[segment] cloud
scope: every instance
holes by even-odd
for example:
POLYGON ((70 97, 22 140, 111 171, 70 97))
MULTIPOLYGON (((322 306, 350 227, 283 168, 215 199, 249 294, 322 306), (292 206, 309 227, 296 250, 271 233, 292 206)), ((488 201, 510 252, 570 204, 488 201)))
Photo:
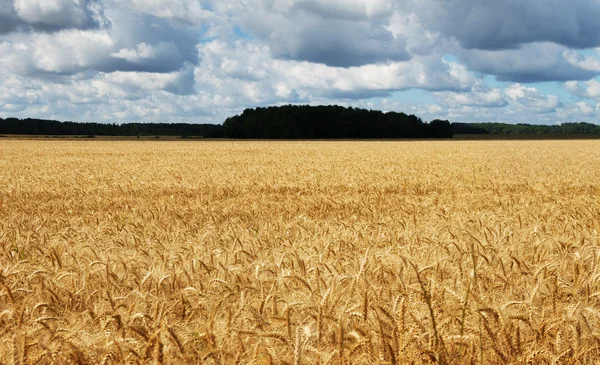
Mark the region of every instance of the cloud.
POLYGON ((129 72, 119 72, 108 74, 98 74, 90 78, 80 78, 75 75, 64 78, 61 83, 50 83, 43 79, 32 79, 24 76, 10 75, 0 72, 0 84, 7 87, 0 88, 0 117, 15 116, 49 118, 64 120, 108 122, 146 121, 161 122, 169 121, 204 122, 222 122, 231 112, 221 108, 214 108, 213 100, 199 97, 188 89, 194 82, 193 67, 188 67, 179 72, 167 74, 152 74, 129 72))
POLYGON ((565 106, 557 111, 556 115, 557 121, 561 123, 570 122, 581 122, 596 123, 597 117, 600 113, 600 104, 592 105, 582 101, 578 101, 565 106))
POLYGON ((250 11, 246 8, 237 15, 242 27, 254 37, 267 43, 273 57, 282 59, 313 62, 336 67, 349 67, 408 60, 411 56, 406 49, 406 39, 400 34, 395 34, 386 28, 388 15, 387 11, 392 8, 389 2, 380 0, 371 2, 363 0, 353 0, 349 2, 313 0, 293 1, 286 3, 268 4, 268 0, 254 0, 250 11))
POLYGON ((162 42, 152 45, 142 42, 137 44, 135 48, 122 48, 115 52, 109 53, 112 58, 126 61, 131 67, 123 66, 122 69, 132 68, 138 70, 146 70, 154 72, 168 72, 172 71, 186 62, 190 62, 181 53, 180 49, 172 42, 162 42))
POLYGON ((413 55, 427 55, 436 52, 436 48, 442 48, 442 38, 440 34, 432 31, 426 27, 418 17, 414 14, 403 13, 394 11, 389 19, 386 29, 390 30, 395 37, 403 36, 406 39, 408 52, 413 55))
POLYGON ((560 105, 560 103, 557 96, 553 95, 543 95, 536 87, 529 87, 519 84, 513 84, 505 89, 505 93, 509 102, 520 109, 523 109, 540 113, 545 113, 554 112, 560 105))
MULTIPOLYGON (((579 52, 572 50, 565 50, 563 53, 564 58, 573 66, 584 70, 596 72, 600 72, 600 61, 597 57, 585 56, 581 55, 579 52)), ((600 49, 596 49, 596 55, 600 54, 600 49)))
POLYGON ((493 51, 483 50, 456 50, 456 55, 470 70, 484 74, 494 75, 501 81, 507 81, 525 83, 548 81, 586 80, 595 76, 597 72, 584 69, 570 63, 563 55, 567 48, 551 43, 535 43, 526 45, 518 49, 493 51))
POLYGON ((410 56, 406 49, 406 41, 401 36, 396 37, 388 30, 381 27, 374 27, 365 22, 355 22, 337 19, 325 21, 315 17, 310 17, 301 21, 302 25, 289 28, 276 28, 268 39, 272 55, 277 58, 313 62, 338 67, 349 67, 370 64, 409 60, 410 56))
POLYGON ((554 111, 563 106, 556 95, 544 95, 536 87, 530 87, 520 84, 513 84, 507 87, 503 90, 499 88, 492 88, 480 81, 472 87, 469 92, 437 92, 433 94, 446 106, 454 109, 467 107, 472 108, 500 108, 507 107, 510 112, 517 112, 522 113, 526 111, 541 114, 556 112, 554 111))
POLYGON ((596 80, 597 79, 593 79, 582 83, 575 81, 570 81, 565 83, 565 87, 574 95, 587 98, 596 98, 600 99, 600 81, 596 80))
POLYGON ((31 47, 32 51, 31 57, 33 65, 39 70, 47 72, 60 73, 71 73, 90 68, 98 68, 107 62, 107 55, 115 43, 107 32, 83 31, 75 31, 71 30, 62 32, 55 34, 41 34, 35 37, 31 47))
POLYGON ((155 16, 155 17, 169 19, 186 23, 192 25, 200 25, 205 21, 214 17, 214 13, 203 6, 201 2, 197 0, 131 0, 132 6, 138 11, 155 16))
POLYGON ((0 34, 5 34, 18 31, 37 31, 52 32, 67 29, 88 29, 97 28, 104 23, 102 3, 96 0, 0 0, 0 34))
POLYGON ((466 49, 496 50, 509 49, 516 49, 522 45, 530 43, 551 42, 573 48, 585 48, 600 46, 600 24, 597 20, 600 16, 600 2, 593 0, 547 0, 543 1, 533 0, 515 0, 493 1, 469 0, 412 0, 407 7, 433 29, 455 39, 466 49))
POLYGON ((435 92, 434 95, 446 104, 457 106, 480 106, 493 108, 506 106, 508 103, 505 95, 501 89, 497 88, 492 88, 481 82, 479 82, 473 86, 469 92, 435 92))
POLYGON ((462 66, 456 63, 443 61, 441 56, 417 57, 408 62, 363 65, 358 67, 336 67, 302 61, 273 59, 266 44, 258 41, 229 43, 216 40, 205 44, 200 48, 203 58, 197 70, 197 79, 204 89, 214 87, 213 93, 228 94, 241 100, 266 103, 278 101, 309 101, 316 98, 357 99, 387 95, 396 90, 419 88, 434 90, 462 90, 470 88, 475 82, 475 78, 462 66))
POLYGON ((385 0, 331 0, 327 1, 319 0, 298 0, 293 3, 292 9, 296 11, 301 10, 329 19, 337 19, 360 20, 367 18, 371 19, 376 18, 387 17, 393 8, 392 2, 385 0))
POLYGON ((13 4, 11 0, 0 0, 0 35, 9 33, 17 30, 22 23, 15 13, 13 4))
POLYGON ((19 74, 53 79, 61 75, 69 75, 82 72, 111 72, 116 71, 168 73, 178 71, 186 64, 198 64, 197 36, 192 28, 171 25, 167 20, 159 19, 150 16, 110 10, 106 12, 112 24, 111 29, 98 29, 88 30, 70 29, 49 33, 21 33, 9 35, 4 43, 6 51, 0 54, 0 64, 19 74))
POLYGON ((456 122, 478 122, 526 123, 541 124, 553 124, 559 121, 558 112, 567 107, 572 108, 572 104, 563 104, 556 95, 548 95, 541 93, 537 88, 515 83, 504 88, 491 88, 480 80, 468 93, 447 92, 435 93, 437 99, 440 103, 441 109, 440 117, 456 122))
POLYGON ((119 71, 111 73, 105 75, 103 81, 113 86, 117 86, 123 90, 130 92, 162 90, 175 94, 184 95, 189 95, 195 92, 194 88, 195 84, 194 68, 190 65, 186 65, 181 71, 163 74, 158 73, 136 72, 125 72, 119 71))
POLYGON ((110 53, 117 55, 122 51, 121 56, 129 50, 137 52, 137 57, 111 57, 115 60, 120 60, 115 69, 127 71, 162 72, 171 72, 179 69, 186 63, 197 64, 199 59, 197 47, 199 39, 198 30, 193 27, 172 23, 165 19, 129 11, 112 9, 105 11, 112 24, 110 32, 115 42, 115 49, 110 53))

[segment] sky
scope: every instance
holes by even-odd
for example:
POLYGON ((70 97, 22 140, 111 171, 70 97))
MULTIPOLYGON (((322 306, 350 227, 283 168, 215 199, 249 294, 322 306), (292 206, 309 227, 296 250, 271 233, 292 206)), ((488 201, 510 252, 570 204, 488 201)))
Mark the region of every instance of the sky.
POLYGON ((140 122, 220 123, 247 108, 282 104, 339 105, 414 114, 427 121, 439 118, 457 122, 493 122, 547 124, 570 122, 600 123, 600 0, 142 0, 0 0, 0 117, 36 118, 107 123, 140 122))

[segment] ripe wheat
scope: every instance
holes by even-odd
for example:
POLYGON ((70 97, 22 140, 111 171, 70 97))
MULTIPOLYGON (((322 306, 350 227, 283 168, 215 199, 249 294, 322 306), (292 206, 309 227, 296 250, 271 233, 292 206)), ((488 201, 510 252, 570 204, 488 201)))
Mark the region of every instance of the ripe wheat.
POLYGON ((552 363, 594 363, 600 356, 600 141, 396 142, 194 142, 0 141, 0 363, 5 364, 146 364, 257 364, 552 363))

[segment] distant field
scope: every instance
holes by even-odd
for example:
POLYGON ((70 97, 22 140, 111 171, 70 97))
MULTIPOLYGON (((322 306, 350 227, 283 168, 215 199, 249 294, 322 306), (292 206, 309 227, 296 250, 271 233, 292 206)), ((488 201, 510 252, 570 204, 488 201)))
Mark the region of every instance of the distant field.
POLYGON ((152 142, 77 140, 16 140, 0 139, 0 364, 100 363, 231 364, 265 363, 284 364, 531 363, 595 363, 600 356, 600 141, 238 142, 152 142))
POLYGON ((455 134, 453 139, 458 140, 559 140, 596 139, 600 139, 600 134, 455 134))
MULTIPOLYGON (((85 140, 112 141, 173 141, 177 140, 184 141, 244 141, 238 139, 216 138, 208 138, 193 136, 163 136, 107 136, 91 135, 87 136, 83 135, 76 136, 68 135, 20 135, 0 134, 0 141, 5 140, 85 140)), ((600 134, 455 134, 452 139, 457 140, 482 140, 486 141, 491 140, 592 140, 596 139, 600 140, 600 134)), ((406 138, 404 139, 329 139, 326 141, 360 141, 364 142, 383 141, 432 141, 432 139, 424 139, 406 138)), ((290 140, 293 141, 320 141, 318 140, 290 140)), ((256 140, 259 141, 283 141, 281 140, 256 140)), ((449 140, 447 139, 438 139, 441 140, 449 140)))
POLYGON ((192 137, 170 136, 113 136, 82 135, 22 135, 0 134, 0 141, 5 139, 32 140, 84 140, 117 141, 134 141, 157 140, 195 140, 202 139, 202 137, 192 137))

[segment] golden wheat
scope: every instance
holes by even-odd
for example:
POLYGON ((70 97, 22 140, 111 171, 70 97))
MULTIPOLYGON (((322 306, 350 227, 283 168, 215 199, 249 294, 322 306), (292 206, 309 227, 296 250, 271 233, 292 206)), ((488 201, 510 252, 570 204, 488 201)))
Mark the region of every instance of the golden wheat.
POLYGON ((341 142, 222 142, 20 141, 0 140, 0 364, 125 363, 279 364, 524 363, 595 363, 600 356, 600 141, 341 142))

